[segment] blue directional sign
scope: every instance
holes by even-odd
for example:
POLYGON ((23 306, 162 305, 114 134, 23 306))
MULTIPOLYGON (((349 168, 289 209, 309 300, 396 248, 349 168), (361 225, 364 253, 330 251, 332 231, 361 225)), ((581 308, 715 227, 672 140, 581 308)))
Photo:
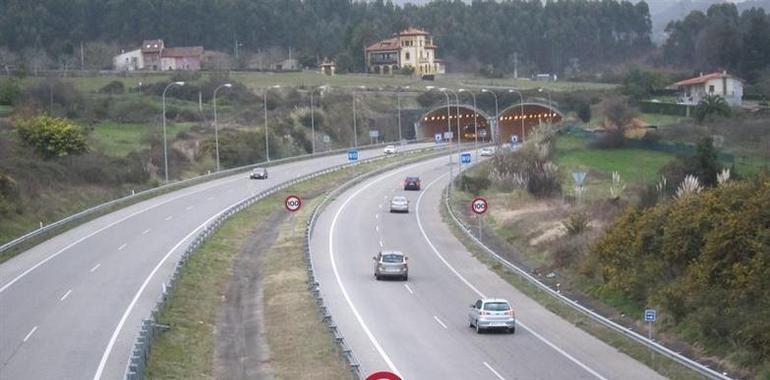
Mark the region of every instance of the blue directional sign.
POLYGON ((442 142, 443 138, 441 133, 438 133, 434 135, 434 139, 437 144, 442 142))
POLYGON ((356 149, 351 149, 349 150, 348 151, 348 160, 352 162, 353 161, 357 161, 358 159, 358 150, 356 149))
POLYGON ((471 162, 471 153, 464 152, 466 153, 461 153, 460 158, 460 162, 463 164, 470 164, 471 162))
POLYGON ((646 309, 644 313, 644 317, 645 321, 649 322, 653 322, 656 321, 656 309, 646 309))

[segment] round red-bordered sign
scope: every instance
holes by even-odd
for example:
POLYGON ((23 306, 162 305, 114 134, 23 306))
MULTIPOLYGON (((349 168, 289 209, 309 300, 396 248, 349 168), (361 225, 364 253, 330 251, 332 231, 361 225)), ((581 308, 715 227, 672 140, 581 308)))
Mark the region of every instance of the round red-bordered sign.
POLYGON ((292 212, 296 212, 300 209, 302 205, 302 201, 300 197, 295 195, 289 195, 285 200, 285 207, 288 211, 292 212))
POLYGON ((365 380, 402 380, 399 376, 394 373, 387 371, 378 371, 367 376, 365 380))
POLYGON ((488 209, 488 203, 485 198, 479 197, 477 197, 472 200, 471 205, 471 210, 475 213, 479 215, 484 214, 488 209))

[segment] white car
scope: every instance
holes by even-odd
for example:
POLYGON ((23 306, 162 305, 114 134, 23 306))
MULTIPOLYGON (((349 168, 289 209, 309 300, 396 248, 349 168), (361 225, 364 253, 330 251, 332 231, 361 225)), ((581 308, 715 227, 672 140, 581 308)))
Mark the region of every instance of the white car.
POLYGON ((495 148, 490 146, 491 147, 484 147, 480 149, 479 154, 480 156, 485 157, 493 156, 495 152, 495 148))
POLYGON ((470 305, 470 311, 468 315, 469 323, 469 327, 475 327, 477 334, 485 330, 500 329, 512 334, 515 332, 516 323, 516 319, 514 311, 509 302, 503 299, 486 298, 488 299, 478 299, 475 303, 470 305))
POLYGON ((384 148, 384 154, 388 155, 395 154, 397 153, 397 149, 395 145, 389 145, 384 148))
POLYGON ((391 199, 390 208, 390 213, 394 213, 398 212, 409 213, 409 202, 407 198, 403 196, 395 196, 391 199))

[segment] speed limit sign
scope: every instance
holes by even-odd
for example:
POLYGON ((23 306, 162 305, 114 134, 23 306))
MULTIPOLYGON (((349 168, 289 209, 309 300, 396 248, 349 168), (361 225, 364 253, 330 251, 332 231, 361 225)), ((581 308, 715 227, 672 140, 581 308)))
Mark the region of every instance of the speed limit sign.
POLYGON ((289 195, 285 200, 285 206, 287 210, 291 212, 295 212, 299 210, 300 209, 302 205, 302 201, 299 196, 293 195, 289 195))
POLYGON ((473 212, 479 215, 483 214, 487 211, 488 207, 488 203, 487 203, 486 199, 485 199, 481 197, 477 197, 473 199, 471 204, 471 208, 473 212))

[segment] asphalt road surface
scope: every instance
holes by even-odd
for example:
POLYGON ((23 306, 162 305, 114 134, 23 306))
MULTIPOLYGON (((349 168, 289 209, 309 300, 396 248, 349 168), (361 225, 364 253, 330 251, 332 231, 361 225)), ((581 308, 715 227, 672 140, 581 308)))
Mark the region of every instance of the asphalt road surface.
MULTIPOLYGON (((303 175, 346 162, 348 156, 341 154, 270 167, 268 180, 249 180, 246 173, 227 177, 160 196, 125 208, 89 222, 53 238, 0 265, 0 379, 122 379, 142 321, 148 316, 191 237, 212 218, 231 205, 269 187, 303 175)), ((359 158, 363 159, 382 154, 380 149, 359 152, 359 158)), ((434 144, 413 144, 403 149, 423 148, 434 144)))
POLYGON ((448 182, 449 165, 445 157, 397 169, 363 182, 342 193, 321 215, 311 240, 312 256, 322 295, 339 329, 348 341, 366 374, 379 370, 392 370, 407 379, 652 379, 663 378, 650 369, 556 316, 515 289, 471 256, 453 236, 440 217, 441 193, 448 182), (494 333, 477 334, 468 324, 468 306, 483 296, 506 298, 513 304, 518 320, 516 334, 494 333), (409 258, 409 281, 375 281, 373 256, 381 249, 403 251, 409 258), (396 194, 406 195, 410 201, 410 214, 389 214, 389 199, 396 194), (422 177, 422 191, 403 191, 403 181, 406 175, 422 177))

